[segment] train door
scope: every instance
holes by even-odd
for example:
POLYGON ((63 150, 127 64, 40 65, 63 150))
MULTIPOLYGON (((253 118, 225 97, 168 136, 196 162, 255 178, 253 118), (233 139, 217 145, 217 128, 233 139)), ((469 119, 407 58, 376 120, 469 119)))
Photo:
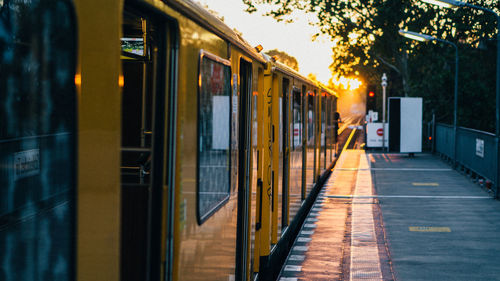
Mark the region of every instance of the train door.
POLYGON ((256 91, 252 93, 252 164, 252 183, 251 185, 253 190, 251 194, 251 230, 250 249, 252 254, 250 257, 250 264, 252 275, 250 276, 250 280, 254 280, 259 271, 260 260, 259 262, 260 251, 259 244, 260 244, 258 232, 260 229, 260 224, 261 218, 258 217, 261 212, 260 198, 256 195, 260 194, 261 181, 259 178, 259 173, 262 166, 260 163, 260 157, 261 157, 259 149, 262 120, 262 107, 260 103, 264 89, 264 70, 260 67, 255 67, 253 73, 256 78, 254 84, 254 88, 256 91))
POLYGON ((313 134, 312 132, 314 155, 313 174, 310 192, 314 184, 319 176, 320 164, 320 157, 319 153, 320 149, 320 132, 321 128, 320 123, 320 94, 319 96, 316 89, 312 92, 313 98, 313 113, 312 115, 314 119, 312 120, 313 126, 313 134))
POLYGON ((278 238, 281 234, 282 188, 282 171, 281 167, 282 161, 282 152, 280 139, 282 135, 280 133, 280 119, 282 115, 281 101, 282 99, 280 91, 281 82, 277 74, 272 75, 271 106, 271 126, 270 137, 272 145, 271 154, 271 223, 271 247, 278 243, 278 238))
MULTIPOLYGON (((304 195, 303 199, 307 198, 312 189, 315 180, 317 164, 317 158, 316 151, 317 147, 316 140, 316 119, 316 98, 314 92, 311 91, 306 93, 305 108, 305 130, 306 132, 304 142, 305 151, 305 156, 304 172, 305 176, 304 183, 304 195)), ((305 86, 304 91, 305 93, 305 86)))
POLYGON ((172 92, 173 89, 166 78, 174 72, 167 70, 166 65, 175 66, 174 53, 169 51, 173 42, 173 34, 166 24, 126 7, 123 14, 122 63, 123 76, 121 83, 123 87, 122 96, 122 133, 121 156, 121 256, 120 260, 121 280, 159 280, 163 271, 168 278, 170 270, 169 239, 166 238, 169 221, 165 219, 168 208, 169 197, 168 187, 174 166, 172 164, 174 145, 166 141, 174 139, 171 135, 173 131, 169 124, 173 124, 172 117, 172 96, 164 93, 168 90, 172 92))
POLYGON ((303 161, 302 154, 303 156, 302 138, 302 133, 303 129, 302 122, 303 118, 302 109, 302 97, 300 89, 293 87, 290 103, 290 111, 292 115, 290 117, 290 131, 294 133, 290 133, 290 147, 291 151, 290 162, 289 191, 289 217, 293 218, 300 208, 302 196, 302 169, 303 161))
POLYGON ((331 116, 332 113, 331 108, 331 103, 332 97, 327 94, 326 95, 326 103, 325 118, 326 122, 325 133, 325 143, 326 141, 325 148, 326 153, 325 160, 325 169, 329 167, 329 166, 332 161, 332 146, 331 127, 332 123, 331 116))
POLYGON ((301 97, 302 103, 301 111, 302 119, 302 128, 303 128, 301 136, 302 150, 302 164, 301 168, 302 172, 301 187, 301 200, 305 200, 307 196, 306 188, 307 172, 307 165, 308 161, 307 157, 308 153, 307 145, 308 133, 308 96, 306 92, 306 86, 302 86, 302 93, 301 97))
MULTIPOLYGON (((240 66, 239 75, 240 79, 239 96, 239 103, 233 101, 233 104, 237 104, 239 108, 238 121, 239 119, 238 137, 238 161, 237 165, 238 169, 238 202, 236 252, 236 280, 246 280, 249 273, 249 257, 250 251, 249 247, 250 207, 249 201, 251 197, 250 180, 250 153, 251 149, 250 145, 251 107, 252 68, 252 64, 243 59, 240 59, 240 66)), ((236 79, 232 82, 237 83, 236 79)))
POLYGON ((327 140, 326 135, 327 137, 326 129, 327 121, 326 123, 327 113, 327 95, 324 91, 320 96, 321 98, 321 127, 320 136, 321 142, 320 146, 321 148, 320 153, 320 157, 321 161, 320 162, 321 167, 320 171, 326 169, 327 165, 327 140))
POLYGON ((289 174, 290 162, 289 131, 289 98, 288 94, 289 86, 289 79, 283 79, 282 84, 282 98, 280 107, 281 125, 281 140, 280 147, 283 152, 282 165, 282 220, 281 224, 283 230, 289 225, 288 205, 289 191, 289 174))

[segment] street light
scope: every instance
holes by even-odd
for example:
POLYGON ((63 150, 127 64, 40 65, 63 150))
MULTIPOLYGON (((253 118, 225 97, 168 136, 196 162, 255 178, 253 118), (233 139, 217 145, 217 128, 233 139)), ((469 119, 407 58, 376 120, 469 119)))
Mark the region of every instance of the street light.
POLYGON ((424 2, 442 7, 447 8, 455 8, 460 7, 465 5, 465 3, 460 1, 452 0, 421 0, 424 2))
MULTIPOLYGON (((404 30, 399 30, 399 34, 407 38, 423 42, 432 41, 436 41, 445 43, 451 45, 455 48, 455 74, 454 97, 454 118, 453 122, 454 134, 454 151, 453 155, 454 165, 456 165, 456 157, 457 135, 457 111, 458 89, 458 75, 459 63, 458 48, 456 44, 450 41, 445 40, 437 38, 433 36, 404 30)), ((425 1, 436 1, 434 0, 422 0, 425 1)))
MULTIPOLYGON (((387 77, 386 73, 383 73, 381 80, 382 80, 381 85, 383 89, 383 107, 382 120, 383 118, 382 125, 383 132, 382 139, 382 146, 384 152, 386 149, 385 143, 386 127, 385 117, 386 105, 386 93, 387 81, 387 77)), ((388 151, 388 146, 387 149, 388 151)))
POLYGON ((432 41, 438 39, 434 37, 429 35, 408 31, 403 30, 399 30, 399 34, 407 38, 415 40, 422 42, 432 41))
POLYGON ((500 147, 499 149, 500 141, 500 15, 494 11, 490 9, 460 1, 454 0, 421 0, 424 2, 436 5, 447 8, 469 7, 470 8, 479 10, 493 14, 497 20, 497 52, 496 75, 496 126, 495 130, 496 148, 497 165, 496 170, 496 183, 497 191, 496 195, 498 198, 500 191, 500 179, 498 171, 500 166, 500 147))

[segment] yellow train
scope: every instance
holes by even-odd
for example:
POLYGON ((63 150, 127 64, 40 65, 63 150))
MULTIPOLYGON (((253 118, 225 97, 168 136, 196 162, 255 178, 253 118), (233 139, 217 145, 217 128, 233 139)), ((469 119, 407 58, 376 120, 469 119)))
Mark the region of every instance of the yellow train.
POLYGON ((0 0, 0 281, 46 280, 110 281, 117 280, 263 280, 275 278, 297 231, 317 185, 325 176, 335 157, 334 115, 337 99, 334 93, 260 53, 220 21, 191 1, 161 0, 0 0))

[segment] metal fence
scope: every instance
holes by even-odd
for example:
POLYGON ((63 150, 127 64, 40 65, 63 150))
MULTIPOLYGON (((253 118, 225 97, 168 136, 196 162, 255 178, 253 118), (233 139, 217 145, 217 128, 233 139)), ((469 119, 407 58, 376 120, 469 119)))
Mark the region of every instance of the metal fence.
POLYGON ((451 159, 453 159, 454 136, 453 131, 453 127, 449 125, 438 123, 436 125, 435 131, 436 129, 435 136, 435 148, 437 152, 442 154, 446 156, 451 159))
POLYGON ((497 181, 497 151, 495 145, 495 135, 491 133, 461 127, 457 128, 456 153, 456 159, 454 153, 454 137, 453 126, 437 123, 435 129, 435 148, 437 152, 455 161, 457 165, 460 165, 480 176, 495 182, 497 181))

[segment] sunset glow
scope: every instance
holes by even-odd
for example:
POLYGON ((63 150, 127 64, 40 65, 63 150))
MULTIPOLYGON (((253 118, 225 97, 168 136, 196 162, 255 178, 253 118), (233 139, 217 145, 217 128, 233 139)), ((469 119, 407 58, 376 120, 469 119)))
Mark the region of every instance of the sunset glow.
POLYGON ((358 89, 362 84, 362 81, 357 78, 349 78, 342 76, 337 76, 331 79, 332 84, 339 88, 346 90, 354 90, 358 89))
POLYGON ((306 76, 311 73, 314 74, 318 81, 327 84, 332 75, 329 67, 332 62, 332 48, 334 44, 325 35, 315 36, 320 30, 308 23, 318 22, 317 15, 298 10, 293 13, 290 18, 288 23, 284 21, 278 23, 275 19, 261 15, 271 8, 264 5, 261 11, 251 14, 244 12, 246 6, 240 1, 214 0, 199 0, 200 4, 209 6, 208 8, 217 12, 219 16, 224 18, 224 22, 229 26, 238 30, 249 43, 253 46, 261 45, 263 48, 263 52, 275 49, 282 51, 297 59, 300 73, 306 76))

